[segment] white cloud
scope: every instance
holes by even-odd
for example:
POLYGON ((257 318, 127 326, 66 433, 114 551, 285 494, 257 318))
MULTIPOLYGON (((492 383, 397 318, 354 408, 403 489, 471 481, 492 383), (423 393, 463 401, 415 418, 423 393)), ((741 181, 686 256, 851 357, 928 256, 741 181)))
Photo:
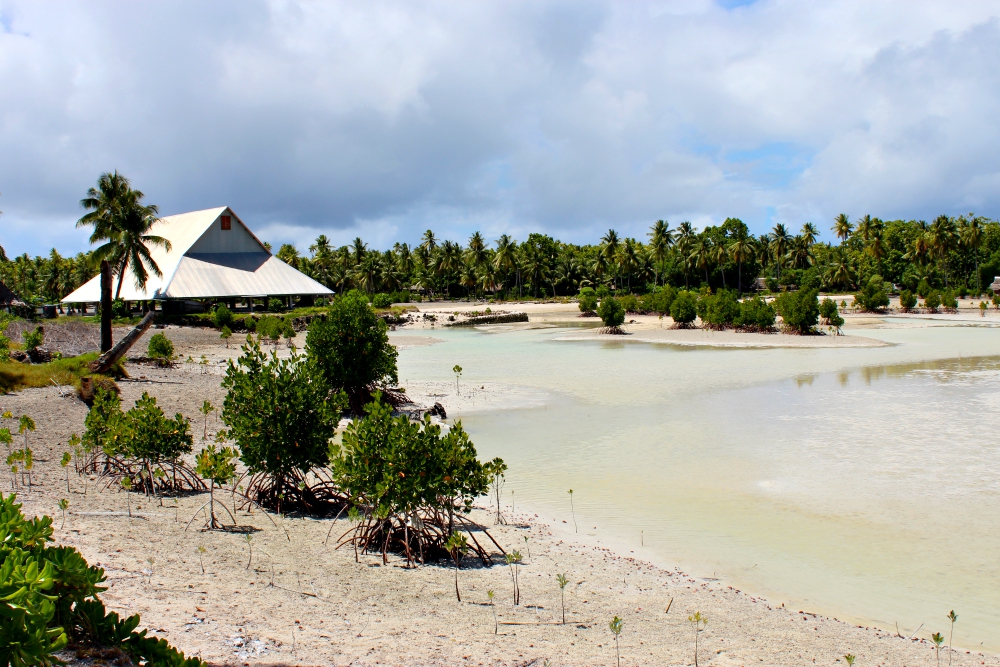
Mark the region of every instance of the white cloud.
POLYGON ((116 168, 129 175, 166 214, 229 203, 274 243, 293 241, 302 249, 321 231, 337 241, 359 235, 377 248, 416 238, 427 226, 458 240, 479 228, 490 235, 546 231, 567 240, 588 241, 608 227, 641 236, 652 219, 716 221, 735 214, 760 230, 773 219, 797 226, 808 219, 824 228, 836 212, 924 218, 969 210, 1000 217, 997 113, 1000 102, 1000 13, 995 2, 896 2, 763 0, 731 10, 708 0, 664 2, 390 2, 42 3, 19 0, 0 3, 0 181, 3 245, 12 252, 83 249, 86 235, 71 228, 80 212, 76 203, 100 172, 116 168))

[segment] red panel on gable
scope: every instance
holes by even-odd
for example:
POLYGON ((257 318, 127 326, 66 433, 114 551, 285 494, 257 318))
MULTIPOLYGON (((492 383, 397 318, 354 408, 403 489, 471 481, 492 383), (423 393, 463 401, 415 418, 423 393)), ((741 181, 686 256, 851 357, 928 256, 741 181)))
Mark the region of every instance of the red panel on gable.
POLYGON ((231 230, 231 216, 227 215, 223 215, 220 219, 221 219, 221 230, 231 230))

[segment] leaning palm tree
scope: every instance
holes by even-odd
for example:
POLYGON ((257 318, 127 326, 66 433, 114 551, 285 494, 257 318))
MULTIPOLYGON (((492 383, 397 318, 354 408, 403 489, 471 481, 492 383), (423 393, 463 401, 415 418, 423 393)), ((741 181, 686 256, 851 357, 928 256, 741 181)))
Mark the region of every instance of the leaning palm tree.
POLYGON ((850 222, 848 216, 843 213, 839 213, 834 220, 834 225, 832 229, 837 237, 840 238, 842 245, 847 240, 853 231, 853 226, 850 222))
POLYGON ((159 246, 168 252, 171 248, 170 242, 161 236, 150 234, 150 230, 158 221, 157 214, 159 209, 154 205, 145 205, 141 204, 142 192, 131 190, 119 199, 118 205, 113 209, 112 218, 109 226, 104 228, 104 232, 107 236, 107 241, 93 252, 98 261, 107 259, 118 276, 115 298, 119 300, 125 272, 131 270, 135 286, 139 290, 145 289, 150 272, 160 278, 162 273, 151 255, 149 246, 159 246))

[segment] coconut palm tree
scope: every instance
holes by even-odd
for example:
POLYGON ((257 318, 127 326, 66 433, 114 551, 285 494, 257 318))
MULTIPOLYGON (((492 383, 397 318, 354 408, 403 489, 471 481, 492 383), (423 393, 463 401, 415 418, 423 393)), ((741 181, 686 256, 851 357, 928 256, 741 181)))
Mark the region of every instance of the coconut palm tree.
POLYGON ((780 271, 783 266, 783 262, 792 240, 793 239, 783 223, 778 223, 774 227, 770 236, 769 249, 773 258, 776 272, 776 278, 780 275, 780 271))
POLYGON ((800 268, 805 269, 814 264, 815 258, 812 250, 812 246, 803 235, 797 235, 791 240, 789 250, 785 258, 788 264, 793 268, 800 268))
POLYGON ((835 217, 832 229, 837 237, 841 240, 841 244, 847 241, 847 240, 853 231, 853 226, 846 214, 840 213, 835 217))
POLYGON ((631 276, 639 269, 641 262, 639 256, 638 244, 634 238, 626 238, 619 251, 619 263, 620 269, 627 282, 626 289, 631 292, 631 276))
MULTIPOLYGON (((621 247, 621 242, 615 230, 609 229, 607 233, 601 237, 601 241, 602 245, 599 252, 605 256, 605 259, 609 267, 614 267, 619 270, 619 254, 621 247)), ((618 286, 619 271, 615 270, 615 277, 616 289, 618 286)))
POLYGON ((141 204, 142 192, 130 190, 122 196, 111 210, 111 221, 107 224, 102 220, 95 224, 95 234, 99 224, 107 241, 93 252, 98 261, 107 259, 113 270, 118 276, 115 299, 119 299, 125 273, 131 270, 136 288, 142 291, 145 287, 150 273, 161 278, 162 273, 151 255, 149 246, 159 246, 168 251, 172 248, 168 239, 148 233, 158 221, 157 214, 159 209, 154 205, 141 204))
POLYGON ((422 237, 421 247, 425 248, 429 253, 434 251, 437 246, 437 240, 432 230, 429 229, 425 231, 422 237))
POLYGON ((477 231, 470 238, 467 252, 472 262, 473 268, 478 269, 487 261, 486 243, 481 233, 477 231))
POLYGON ((742 264, 746 261, 751 261, 754 255, 754 244, 746 235, 742 235, 729 245, 728 249, 730 256, 738 265, 738 290, 742 295, 742 287, 741 283, 742 271, 742 264))
POLYGON ((827 266, 824 279, 828 285, 837 285, 846 288, 852 283, 852 273, 847 255, 842 249, 838 249, 832 254, 830 263, 827 266))
POLYGON ((723 282, 723 288, 727 288, 724 268, 725 263, 728 261, 729 257, 724 241, 712 245, 711 254, 712 261, 720 268, 723 282))
POLYGON ((496 240, 497 249, 495 254, 493 263, 496 270, 504 275, 504 282, 509 279, 510 273, 514 271, 517 265, 516 257, 517 243, 508 234, 502 234, 500 238, 496 240))
POLYGON ((655 224, 651 227, 650 238, 650 247, 652 259, 654 260, 654 284, 659 284, 658 273, 659 268, 670 249, 674 244, 674 232, 669 228, 669 224, 664 220, 657 220, 655 224))
POLYGON ((969 215, 960 217, 959 234, 961 239, 962 245, 973 253, 975 265, 977 291, 982 292, 979 268, 979 251, 984 241, 983 234, 983 219, 969 212, 969 215))
POLYGON ((875 225, 875 221, 868 213, 858 221, 856 232, 866 244, 871 238, 875 225))
POLYGON ((948 254, 957 244, 959 240, 958 230, 954 219, 944 215, 939 215, 929 227, 929 240, 932 252, 937 256, 939 263, 943 261, 944 265, 945 287, 948 288, 948 254))
POLYGON ((694 228, 690 222, 684 221, 678 227, 676 235, 675 247, 681 258, 684 265, 685 277, 685 288, 689 289, 689 275, 688 273, 690 266, 689 258, 691 253, 695 235, 694 228))
POLYGON ((689 258, 696 267, 705 271, 705 283, 709 284, 709 279, 707 267, 712 261, 713 254, 711 241, 708 236, 703 234, 694 244, 694 248, 689 258))
MULTIPOLYGON (((77 227, 94 226, 90 239, 91 244, 109 240, 116 231, 115 222, 116 211, 121 207, 127 194, 132 191, 129 180, 116 171, 112 173, 105 173, 100 176, 95 187, 88 189, 86 197, 80 201, 80 205, 89 212, 79 219, 76 224, 77 227)), ((143 193, 137 192, 138 199, 142 199, 143 193)))
POLYGON ((818 231, 814 224, 810 222, 808 222, 803 225, 800 234, 805 243, 810 246, 816 242, 818 235, 818 231))

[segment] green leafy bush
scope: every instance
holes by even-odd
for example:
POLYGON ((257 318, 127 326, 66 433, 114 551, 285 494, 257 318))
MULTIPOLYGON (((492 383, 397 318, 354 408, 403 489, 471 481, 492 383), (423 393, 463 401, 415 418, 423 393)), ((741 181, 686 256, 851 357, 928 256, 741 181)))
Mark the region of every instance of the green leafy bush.
POLYGON ((27 330, 22 333, 22 337, 23 345, 25 350, 33 350, 41 346, 44 342, 44 330, 39 326, 32 330, 27 330))
POLYGON ((373 393, 398 384, 397 361, 397 350, 388 340, 386 323, 378 317, 362 293, 353 290, 334 300, 325 317, 315 318, 308 329, 305 346, 306 354, 319 369, 329 389, 334 392, 343 391, 347 394, 351 410, 360 415, 373 393))
POLYGON ((676 325, 682 327, 688 326, 695 321, 697 314, 697 302, 694 294, 686 290, 681 290, 677 295, 671 304, 670 313, 671 317, 676 325))
POLYGON ((119 298, 114 300, 112 303, 112 317, 115 319, 125 319, 131 317, 131 313, 125 301, 119 298))
POLYGON ((256 334, 262 339, 268 339, 276 344, 283 334, 285 329, 285 322, 283 318, 275 316, 265 316, 256 323, 256 334))
POLYGON ((679 291, 674 287, 669 285, 664 287, 658 288, 649 294, 644 296, 644 310, 657 313, 661 315, 669 315, 672 304, 679 291))
POLYGON ((639 299, 634 295, 630 294, 625 295, 620 297, 619 300, 626 313, 638 313, 640 309, 639 299))
POLYGON ((596 311, 598 303, 597 297, 592 287, 583 287, 579 293, 579 308, 582 313, 587 314, 592 314, 596 311))
POLYGON ((784 326, 788 329, 803 334, 811 333, 818 322, 819 314, 818 290, 812 289, 784 293, 775 300, 776 311, 781 314, 784 326))
POLYGON ((905 312, 907 312, 916 306, 917 300, 913 293, 908 290, 902 290, 900 294, 900 303, 901 309, 905 312))
POLYGON ((86 452, 99 451, 106 456, 106 468, 115 476, 129 479, 132 488, 141 491, 155 492, 157 488, 182 487, 201 488, 200 483, 193 483, 187 467, 179 461, 183 455, 191 452, 193 444, 189 420, 179 413, 169 419, 157 404, 156 399, 145 392, 127 412, 122 413, 118 396, 113 392, 97 389, 93 406, 85 419, 85 430, 80 442, 86 452), (169 462, 173 477, 166 477, 163 466, 169 462))
POLYGON ((863 310, 871 312, 880 312, 886 308, 889 304, 889 297, 882 276, 878 275, 873 275, 863 289, 855 295, 855 303, 863 310))
POLYGON ((385 309, 390 307, 393 303, 393 295, 385 293, 377 293, 372 298, 371 302, 373 307, 379 309, 385 309))
POLYGON ((596 289, 595 293, 598 299, 602 299, 612 294, 606 285, 599 285, 596 289))
POLYGON ((946 309, 950 309, 952 310, 957 309, 958 303, 956 298, 951 290, 945 290, 941 295, 941 306, 946 309))
POLYGON ((932 290, 925 296, 924 307, 932 312, 936 312, 941 303, 941 298, 940 293, 934 290, 932 290))
POLYGON ((315 362, 294 352, 288 359, 279 359, 275 351, 266 356, 256 341, 250 340, 242 348, 242 355, 236 360, 230 360, 222 385, 227 391, 222 410, 222 419, 240 451, 240 459, 254 478, 248 490, 258 502, 269 507, 296 506, 314 510, 318 502, 310 488, 304 485, 306 475, 313 469, 325 467, 329 461, 328 443, 335 433, 345 401, 341 393, 332 392, 315 362))
POLYGON ((165 361, 172 359, 174 355, 174 347, 172 341, 161 333, 156 333, 150 339, 147 348, 147 356, 150 358, 165 361))
POLYGON ((217 329, 230 328, 232 327, 234 321, 233 314, 225 304, 219 304, 214 311, 212 315, 212 322, 217 329))
POLYGON ((606 327, 615 328, 620 327, 624 321, 625 315, 625 309, 619 300, 614 297, 609 296, 601 299, 597 310, 597 314, 602 320, 606 327))
POLYGON ((699 299, 700 314, 704 323, 712 329, 724 329, 734 324, 740 313, 740 307, 735 292, 727 290, 721 290, 714 294, 708 294, 699 299))
POLYGON ((739 313, 734 322, 734 326, 741 331, 760 332, 767 332, 773 330, 775 319, 775 312, 773 307, 760 296, 756 296, 741 301, 739 313))
POLYGON ((107 589, 100 585, 107 580, 103 569, 89 565, 75 548, 50 546, 53 534, 51 517, 44 516, 26 520, 14 495, 5 496, 0 492, 0 642, 0 664, 18 667, 60 665, 54 654, 72 640, 79 645, 121 649, 136 663, 155 667, 200 667, 204 664, 198 658, 187 658, 163 640, 146 637, 146 631, 135 632, 141 618, 137 615, 121 620, 115 612, 107 613, 97 594, 107 589))
POLYGON ((342 444, 331 446, 331 468, 338 486, 348 493, 353 507, 365 508, 366 518, 358 524, 349 538, 363 550, 381 552, 384 556, 388 550, 404 552, 411 561, 415 551, 425 557, 440 555, 448 538, 454 533, 456 519, 471 512, 474 500, 488 492, 494 472, 504 466, 500 459, 487 464, 478 461, 476 449, 459 421, 442 436, 440 426, 432 423, 429 416, 420 422, 411 422, 406 416, 392 417, 392 408, 376 393, 373 401, 365 407, 366 417, 353 422, 344 434, 342 444))
POLYGON ((267 308, 268 312, 275 313, 281 313, 285 311, 286 307, 285 303, 282 299, 275 297, 269 299, 267 308))

